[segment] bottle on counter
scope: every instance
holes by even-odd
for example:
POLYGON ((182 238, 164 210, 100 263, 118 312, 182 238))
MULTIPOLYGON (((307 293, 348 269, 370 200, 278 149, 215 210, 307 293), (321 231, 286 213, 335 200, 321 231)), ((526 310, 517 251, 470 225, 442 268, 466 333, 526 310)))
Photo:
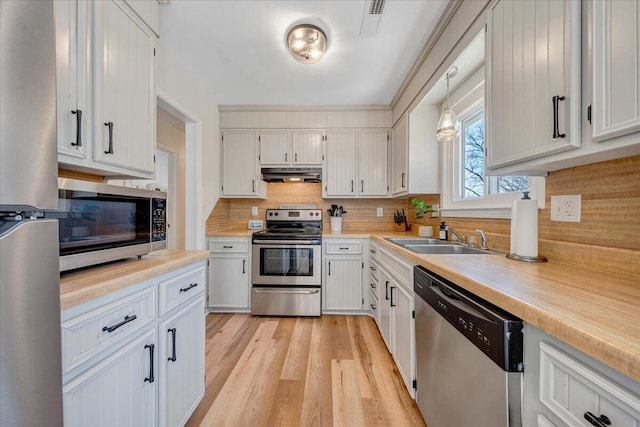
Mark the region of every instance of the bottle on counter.
POLYGON ((446 225, 445 221, 441 221, 440 225, 439 234, 439 239, 442 240, 448 240, 448 229, 446 225))

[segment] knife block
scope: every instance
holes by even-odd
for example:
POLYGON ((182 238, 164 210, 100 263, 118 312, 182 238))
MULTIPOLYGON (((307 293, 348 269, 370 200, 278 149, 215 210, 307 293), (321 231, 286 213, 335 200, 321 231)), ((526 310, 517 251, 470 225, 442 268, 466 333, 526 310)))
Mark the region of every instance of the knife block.
POLYGON ((411 224, 405 222, 404 224, 394 224, 394 231, 401 232, 406 232, 411 230, 411 224))

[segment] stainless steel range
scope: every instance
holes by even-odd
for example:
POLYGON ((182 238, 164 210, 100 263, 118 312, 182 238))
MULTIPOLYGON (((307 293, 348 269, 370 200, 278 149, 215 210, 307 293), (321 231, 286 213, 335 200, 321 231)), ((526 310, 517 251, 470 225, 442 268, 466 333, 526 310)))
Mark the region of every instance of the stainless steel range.
POLYGON ((254 233, 252 241, 252 286, 251 313, 255 315, 294 316, 321 316, 321 261, 322 239, 322 211, 315 209, 288 210, 284 209, 268 209, 266 213, 266 230, 254 233))

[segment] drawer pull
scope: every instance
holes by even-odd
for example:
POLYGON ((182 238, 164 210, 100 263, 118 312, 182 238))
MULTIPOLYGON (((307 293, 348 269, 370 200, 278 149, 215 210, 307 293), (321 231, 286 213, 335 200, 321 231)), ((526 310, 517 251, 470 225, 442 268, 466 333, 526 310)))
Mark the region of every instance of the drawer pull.
POLYGON ((371 264, 370 268, 372 271, 376 271, 377 270, 376 266, 372 265, 371 264))
POLYGON ((370 253, 375 254, 377 251, 374 249, 370 249, 370 253))
POLYGON ((595 416, 594 414, 590 412, 585 412, 584 417, 588 422, 594 426, 599 427, 605 427, 611 425, 611 422, 609 418, 605 415, 600 415, 600 417, 595 416))
POLYGON ((103 330, 101 331, 110 333, 114 331, 124 325, 133 321, 137 319, 137 315, 132 315, 134 316, 125 316, 124 320, 123 321, 112 326, 106 326, 101 329, 103 330))
POLYGON ((233 247, 233 245, 225 245, 224 244, 223 249, 232 249, 233 247))
POLYGON ((376 306, 373 304, 369 304, 371 305, 371 309, 374 310, 376 310, 376 306))
POLYGON ((347 247, 340 247, 339 250, 349 250, 349 248, 347 247))
POLYGON ((370 287, 373 289, 377 288, 376 287, 375 283, 370 283, 370 287))
POLYGON ((175 362, 176 360, 176 328, 169 328, 167 332, 172 334, 172 357, 168 357, 168 361, 175 362))
POLYGON ((192 283, 188 286, 180 289, 179 292, 187 292, 194 288, 198 286, 198 283, 192 283))
POLYGON ((150 366, 149 377, 144 378, 144 382, 147 382, 152 383, 155 381, 154 376, 154 368, 153 370, 154 362, 154 344, 149 344, 144 346, 145 349, 149 348, 149 364, 150 366))

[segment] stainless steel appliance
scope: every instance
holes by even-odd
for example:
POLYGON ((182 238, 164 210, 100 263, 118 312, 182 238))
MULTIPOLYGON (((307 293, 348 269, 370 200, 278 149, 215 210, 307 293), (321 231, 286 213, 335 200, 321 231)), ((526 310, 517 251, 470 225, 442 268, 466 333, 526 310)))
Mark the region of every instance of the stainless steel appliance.
POLYGON ((429 427, 450 427, 471 426, 514 427, 522 425, 521 404, 523 369, 523 322, 519 319, 420 266, 414 268, 414 282, 416 317, 417 404, 429 427))
POLYGON ((58 225, 56 220, 43 219, 43 211, 57 209, 56 101, 54 7, 52 2, 10 1, 4 0, 0 2, 0 426, 61 426, 63 422, 60 332, 60 289, 58 263, 58 225))
POLYGON ((137 189, 69 179, 59 179, 58 202, 58 212, 46 213, 47 217, 59 219, 60 269, 63 271, 103 263, 124 258, 144 255, 152 251, 166 248, 166 193, 141 189, 137 189))
POLYGON ((282 209, 269 209, 266 213, 267 229, 253 234, 252 243, 252 280, 251 313, 255 315, 300 316, 319 316, 321 308, 321 271, 322 231, 322 211, 315 209, 287 210, 282 209))

